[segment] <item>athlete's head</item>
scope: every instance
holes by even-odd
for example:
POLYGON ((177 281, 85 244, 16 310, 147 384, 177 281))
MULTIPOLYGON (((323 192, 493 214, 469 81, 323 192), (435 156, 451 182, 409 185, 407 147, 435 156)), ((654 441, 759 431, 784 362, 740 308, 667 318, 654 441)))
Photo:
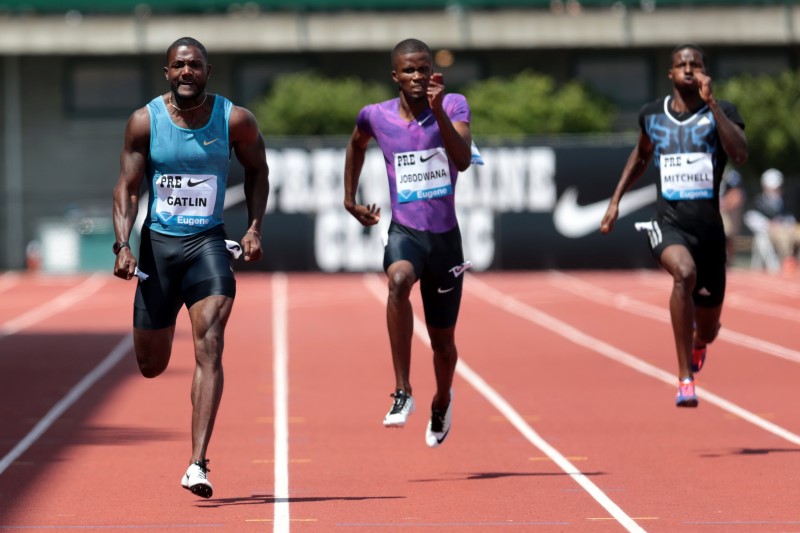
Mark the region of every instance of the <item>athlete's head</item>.
POLYGON ((421 101, 427 99, 427 85, 433 72, 431 51, 427 44, 417 39, 406 39, 397 44, 393 49, 391 54, 393 70, 392 77, 399 89, 408 101, 421 101))
POLYGON ((674 59, 675 54, 685 49, 691 49, 699 53, 704 64, 706 60, 705 51, 698 45, 694 43, 684 43, 676 46, 672 49, 671 53, 671 57, 674 59))
POLYGON ((208 62, 206 48, 198 41, 190 37, 182 37, 171 44, 167 51, 167 64, 164 68, 165 77, 169 81, 174 98, 180 100, 193 100, 204 93, 207 80, 211 72, 211 66, 208 62))
POLYGON ((697 93, 698 85, 696 78, 696 73, 701 73, 705 74, 705 54, 702 49, 697 44, 686 43, 676 46, 671 53, 671 66, 668 75, 674 86, 679 92, 687 94, 697 93))
POLYGON ((424 52, 431 56, 432 54, 431 50, 427 44, 419 39, 410 38, 402 41, 395 45, 391 54, 392 65, 395 66, 396 56, 401 55, 411 54, 424 52))
POLYGON ((208 58, 206 49, 202 43, 193 38, 189 37, 181 37, 172 43, 167 50, 166 54, 168 63, 170 59, 170 55, 173 51, 175 49, 181 46, 189 46, 197 48, 200 52, 204 60, 208 63, 208 58))

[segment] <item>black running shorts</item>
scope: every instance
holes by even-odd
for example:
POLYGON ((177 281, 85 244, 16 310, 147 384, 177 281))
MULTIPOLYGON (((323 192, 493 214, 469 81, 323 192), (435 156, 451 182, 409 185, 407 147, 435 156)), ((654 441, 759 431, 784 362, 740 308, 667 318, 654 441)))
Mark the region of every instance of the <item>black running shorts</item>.
POLYGON ((384 256, 384 270, 397 261, 404 260, 411 262, 416 276, 420 281, 420 287, 426 323, 432 327, 444 329, 452 327, 456 324, 461 301, 464 273, 467 267, 464 262, 460 229, 456 227, 444 233, 438 233, 416 230, 392 221, 390 225, 384 256))
POLYGON ((197 302, 214 294, 235 298, 236 284, 231 264, 232 258, 225 245, 226 234, 223 226, 219 225, 196 235, 180 237, 166 235, 151 231, 146 226, 142 230, 138 266, 141 271, 149 276, 146 280, 139 280, 134 301, 134 327, 148 330, 161 329, 174 325, 181 307, 184 303, 189 308, 197 302))
POLYGON ((681 245, 688 249, 695 263, 697 272, 697 280, 693 295, 693 299, 696 305, 703 307, 717 307, 723 303, 726 286, 726 272, 727 252, 724 231, 720 231, 720 235, 715 237, 700 238, 663 221, 653 221, 653 229, 648 231, 649 242, 654 257, 660 264, 660 258, 664 250, 671 245, 681 245))

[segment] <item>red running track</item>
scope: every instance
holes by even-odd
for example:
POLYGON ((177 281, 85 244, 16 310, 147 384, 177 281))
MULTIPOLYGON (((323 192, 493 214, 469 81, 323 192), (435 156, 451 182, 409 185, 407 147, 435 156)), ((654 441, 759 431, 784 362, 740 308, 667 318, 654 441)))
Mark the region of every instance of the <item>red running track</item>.
MULTIPOLYGON (((425 446, 424 433, 433 386, 432 363, 422 326, 416 329, 411 375, 418 409, 403 430, 385 430, 380 422, 391 402, 393 379, 384 319, 385 282, 382 275, 240 274, 238 295, 226 338, 225 391, 209 453, 214 497, 203 501, 178 486, 189 459, 190 384, 193 362, 186 312, 180 315, 170 369, 157 379, 147 380, 136 371, 129 335, 134 285, 103 274, 54 278, 0 273, 0 530, 269 531, 673 531, 726 532, 799 531, 797 455, 800 450, 800 334, 800 280, 737 270, 731 272, 721 335, 710 349, 706 366, 697 377, 701 405, 695 410, 674 408, 676 362, 666 306, 671 284, 660 271, 483 273, 468 275, 457 338, 461 358, 455 383, 453 429, 444 446, 433 451, 425 446)), ((422 311, 415 292, 415 312, 422 311)))

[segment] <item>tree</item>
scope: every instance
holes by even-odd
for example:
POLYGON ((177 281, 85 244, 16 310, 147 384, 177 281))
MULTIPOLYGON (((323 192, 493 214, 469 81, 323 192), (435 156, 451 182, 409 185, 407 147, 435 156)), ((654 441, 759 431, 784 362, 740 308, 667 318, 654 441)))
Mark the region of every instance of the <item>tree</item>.
POLYGON ((754 175, 758 175, 768 168, 775 167, 787 174, 800 174, 800 161, 796 155, 800 142, 800 123, 797 119, 800 114, 800 70, 785 72, 776 76, 742 74, 720 84, 719 97, 733 102, 737 107, 744 121, 749 148, 749 160, 745 167, 754 175))
POLYGON ((389 86, 365 82, 355 78, 328 78, 312 72, 300 72, 279 77, 269 93, 251 107, 266 135, 346 135, 353 131, 357 114, 364 105, 389 99, 394 95, 389 86))
MULTIPOLYGON (((551 77, 525 71, 510 79, 493 78, 472 83, 463 90, 472 110, 472 130, 475 135, 517 136, 544 134, 611 132, 615 110, 607 101, 592 94, 579 82, 572 81, 558 87, 551 77)), ((355 78, 329 78, 310 71, 279 76, 268 94, 251 106, 266 135, 347 135, 352 132, 358 111, 365 105, 389 99, 396 95, 391 86, 365 82, 355 78)))
POLYGON ((590 93, 581 83, 574 80, 558 87, 552 78, 529 71, 524 71, 509 79, 493 78, 473 83, 465 88, 465 95, 469 101, 472 113, 472 130, 475 135, 495 135, 512 136, 577 133, 611 132, 615 108, 607 101, 590 93))

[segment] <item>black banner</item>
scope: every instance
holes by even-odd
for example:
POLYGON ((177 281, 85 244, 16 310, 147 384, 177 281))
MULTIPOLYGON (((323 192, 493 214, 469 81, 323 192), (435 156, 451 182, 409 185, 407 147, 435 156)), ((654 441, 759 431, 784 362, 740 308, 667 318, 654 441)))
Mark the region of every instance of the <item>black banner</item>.
MULTIPOLYGON (((479 146, 486 165, 472 167, 458 177, 456 198, 466 257, 473 261, 475 270, 504 269, 615 269, 656 267, 645 234, 635 232, 634 222, 650 220, 654 212, 656 195, 653 168, 624 196, 615 230, 607 236, 599 233, 600 222, 634 143, 600 141, 565 143, 553 146, 537 145, 479 146)), ((343 209, 344 146, 331 148, 294 146, 268 150, 271 187, 269 203, 262 230, 265 258, 253 264, 236 261, 238 270, 260 270, 349 272, 381 270, 384 236, 390 217, 387 180, 382 155, 374 145, 368 151, 359 189, 359 202, 381 204, 382 219, 380 225, 365 229, 343 209)), ((234 161, 226 203, 225 217, 229 238, 239 239, 245 230, 246 213, 241 186, 241 169, 234 161)))

